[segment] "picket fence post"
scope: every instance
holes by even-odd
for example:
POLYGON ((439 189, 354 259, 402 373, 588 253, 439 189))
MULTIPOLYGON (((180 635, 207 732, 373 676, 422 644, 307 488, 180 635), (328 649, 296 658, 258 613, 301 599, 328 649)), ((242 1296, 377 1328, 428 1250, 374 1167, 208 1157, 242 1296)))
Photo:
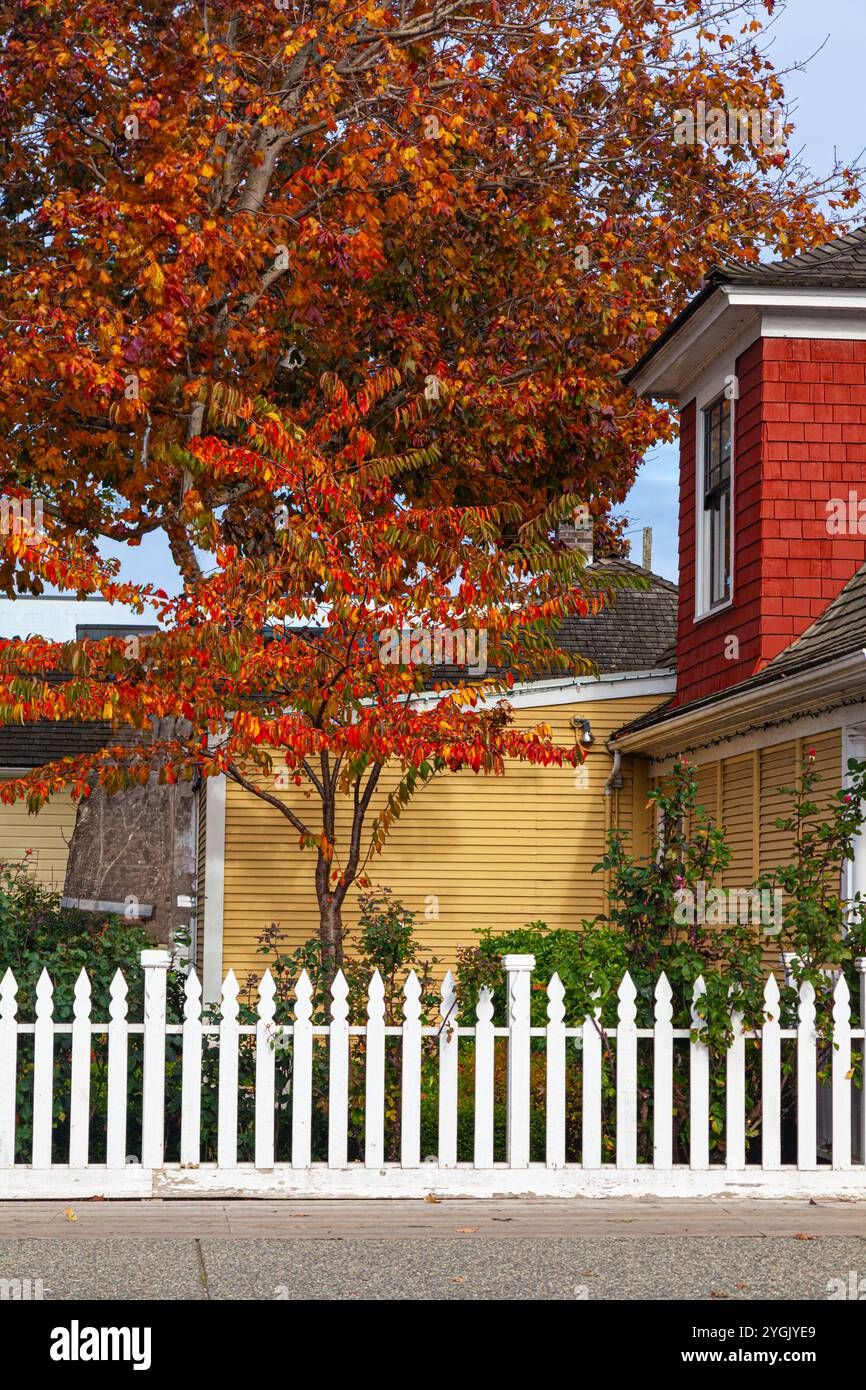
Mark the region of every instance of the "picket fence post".
POLYGON ((7 969, 0 983, 0 1169, 14 1166, 16 1128, 17 1040, 17 983, 11 969, 7 969))
POLYGON ((502 958, 507 984, 508 1052, 506 1114, 506 1141, 507 1163, 510 1168, 522 1169, 529 1166, 530 1142, 530 1002, 531 974, 536 962, 533 954, 508 954, 502 958))
POLYGON ((141 951, 140 959, 144 975, 143 1089, 142 1112, 142 1144, 141 1163, 144 1168, 158 1168, 162 1166, 164 1155, 164 1122, 167 972, 170 965, 170 953, 162 948, 141 951))
POLYGON ((380 1167, 384 1160, 384 1093, 385 1071, 385 1018, 384 985, 380 972, 376 968, 370 982, 368 996, 366 1039, 365 1110, 365 1167, 380 1167))
POLYGON ((36 985, 34 1044, 32 1146, 32 1163, 35 1169, 51 1166, 52 1150, 54 1031, 53 1010, 53 983, 44 967, 36 985))
POLYGON ((86 1168, 88 1159, 89 1145, 91 1023, 91 985, 86 972, 82 967, 74 987, 70 1098, 70 1132, 69 1163, 71 1168, 86 1168))
POLYGON ((328 1165, 332 1168, 341 1168, 347 1165, 349 1055, 348 986, 342 971, 338 970, 331 987, 331 1021, 329 1027, 328 1145, 328 1165))
POLYGON ((742 1012, 735 1008, 735 995, 731 994, 731 1016, 732 1040, 726 1054, 726 1116, 725 1155, 726 1167, 730 1169, 743 1169, 746 1165, 745 1110, 745 1042, 742 1012))
POLYGON ((672 989, 666 975, 663 971, 657 982, 655 992, 653 1094, 653 1164, 656 1169, 669 1169, 672 1164, 673 1052, 672 1005, 672 989))
POLYGON ((582 1060, 583 1064, 582 1093, 583 1126, 582 1131, 582 1167, 587 1168, 600 1168, 602 1161, 602 1059, 601 1006, 597 1002, 600 998, 600 991, 593 991, 593 1012, 585 1018, 582 1029, 582 1060))
POLYGON ((817 1143, 816 1048, 817 1041, 815 1027, 816 1010, 814 986, 808 981, 802 981, 799 994, 797 1041, 797 1169, 811 1169, 817 1166, 816 1147, 817 1143))
POLYGON ((449 969, 441 987, 439 1051, 438 1163, 440 1168, 453 1168, 457 1161, 458 1048, 456 987, 453 975, 449 969))
POLYGON ((239 1070, 238 1044, 239 1040, 238 1003, 239 985, 234 972, 230 968, 222 985, 219 1034, 218 1090, 217 1145, 218 1167, 232 1169, 237 1163, 238 1074, 239 1070))
POLYGON ((565 991, 558 973, 553 973, 548 986, 546 1045, 546 1160, 548 1168, 561 1168, 565 1165, 566 1137, 565 1034, 564 1029, 565 1007, 564 1001, 565 991))
POLYGON ((302 970, 295 988, 296 996, 293 1047, 292 1080, 292 1168, 309 1168, 311 1159, 312 1089, 313 1039, 311 1018, 313 987, 306 970, 302 970))
POLYGON ((770 974, 764 992, 764 1020, 761 1032, 762 1110, 761 1142, 762 1168, 776 1171, 781 1165, 781 1047, 780 1024, 780 992, 775 976, 770 974))
POLYGON ((474 1166, 481 1169, 493 1167, 494 1159, 494 1116, 495 1040, 493 1020, 494 1012, 492 992, 488 986, 482 986, 479 992, 476 1009, 474 1125, 474 1166))
POLYGON ((125 1166, 126 1148, 128 1092, 128 1030, 127 1007, 128 988, 121 970, 117 969, 110 985, 108 1043, 107 1112, 106 1158, 108 1169, 119 1169, 125 1166))
POLYGON ((184 986, 184 1017, 182 1027, 182 1054, 180 1163, 185 1166, 196 1166, 200 1163, 201 1129, 201 1101, 203 1037, 201 1020, 202 998, 202 985, 194 968, 189 971, 184 986))
MULTIPOLYGON (((859 1047, 861 1054, 861 1070, 864 1066, 864 1058, 866 1058, 866 957, 856 957, 853 962, 859 981, 859 1027, 864 1030, 864 1036, 859 1043, 859 1047)), ((858 1090, 859 1114, 859 1160, 861 1164, 866 1164, 866 1087, 861 1086, 858 1090)))
POLYGON ((690 1124, 690 1167, 697 1170, 709 1168, 709 1051, 701 1036, 705 1024, 699 1013, 699 1005, 707 990, 702 976, 697 978, 693 987, 691 1022, 692 1032, 696 1035, 690 1042, 690 1085, 689 1102, 690 1124))
POLYGON ((851 1165, 851 1049, 850 998, 849 989, 844 975, 841 971, 833 993, 833 1042, 832 1065, 832 1166, 834 1170, 848 1169, 851 1165))
POLYGON ((403 1023, 401 1071, 401 1167, 414 1168, 420 1165, 421 1042, 421 986, 415 971, 411 969, 404 984, 403 1023))
POLYGON ((258 992, 256 1034, 255 1093, 255 1167, 260 1170, 273 1169, 275 1158, 275 1034, 274 1029, 276 985, 270 970, 266 969, 259 984, 258 992))
POLYGON ((618 1017, 616 1043, 616 1167, 634 1167, 637 1163, 637 1044, 636 1021, 636 988, 627 970, 618 991, 618 1017))

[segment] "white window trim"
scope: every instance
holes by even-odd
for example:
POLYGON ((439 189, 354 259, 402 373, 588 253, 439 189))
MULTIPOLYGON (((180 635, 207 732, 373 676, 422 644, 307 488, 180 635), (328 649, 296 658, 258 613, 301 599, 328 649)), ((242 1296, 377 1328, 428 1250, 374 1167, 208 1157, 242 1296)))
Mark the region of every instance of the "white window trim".
POLYGON ((709 607, 706 602, 708 575, 707 536, 706 516, 703 505, 704 451, 704 410, 725 392, 727 381, 735 375, 736 360, 731 360, 703 380, 695 397, 696 416, 695 467, 695 560, 694 623, 700 622, 730 608, 734 601, 735 582, 734 577, 735 537, 736 409, 737 405, 736 392, 730 400, 731 416, 730 512, 730 597, 723 602, 709 607))

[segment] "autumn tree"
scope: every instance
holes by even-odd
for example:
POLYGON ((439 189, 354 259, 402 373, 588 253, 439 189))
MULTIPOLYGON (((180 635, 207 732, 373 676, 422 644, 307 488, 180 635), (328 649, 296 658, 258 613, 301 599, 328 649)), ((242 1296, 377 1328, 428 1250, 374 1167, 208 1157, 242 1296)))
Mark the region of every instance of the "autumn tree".
POLYGON ((671 433, 667 412, 631 396, 620 377, 715 261, 794 251, 828 237, 828 219, 854 203, 856 175, 838 168, 815 180, 790 155, 784 118, 779 139, 717 146, 677 140, 678 112, 706 106, 784 111, 783 83, 761 51, 761 21, 781 8, 770 0, 492 0, 488 2, 256 0, 189 6, 155 0, 26 0, 0 4, 1 190, 0 488, 6 497, 39 497, 47 523, 39 544, 9 528, 0 538, 0 585, 11 594, 55 587, 156 608, 166 630, 135 660, 111 646, 65 653, 39 642, 2 649, 2 719, 108 718, 126 729, 125 748, 93 763, 50 768, 3 792, 39 800, 62 784, 118 790, 156 765, 167 778, 220 769, 264 791, 274 757, 322 807, 313 824, 292 807, 292 832, 314 851, 326 948, 335 956, 342 891, 364 860, 352 837, 337 851, 338 795, 353 808, 390 758, 401 763, 405 794, 433 769, 501 770, 507 756, 555 760, 574 753, 514 731, 506 714, 452 691, 436 707, 417 705, 418 667, 386 669, 377 648, 385 627, 481 626, 492 635, 490 658, 516 673, 555 655, 555 621, 599 598, 550 539, 556 519, 579 501, 605 526, 649 444, 671 433), (166 536, 181 588, 169 598, 125 584, 99 551, 106 538, 134 547, 156 532, 166 536), (160 747, 143 738, 155 715, 190 726, 160 747))
MULTIPOLYGON (((332 371, 353 391, 378 371, 396 367, 400 383, 381 404, 382 454, 436 446, 402 481, 416 499, 488 505, 510 500, 535 509, 572 490, 602 518, 623 499, 648 444, 670 432, 667 414, 631 396, 618 377, 696 286, 705 267, 726 257, 754 260, 762 246, 788 253, 827 237, 818 195, 853 200, 853 177, 838 169, 817 181, 792 160, 785 141, 714 148, 676 142, 677 111, 706 105, 785 112, 782 83, 760 50, 760 21, 781 8, 774 0, 491 0, 487 3, 282 0, 217 0, 200 7, 153 0, 21 0, 2 4, 0 310, 6 330, 0 356, 0 485, 28 487, 44 498, 58 535, 136 543, 159 529, 186 581, 199 577, 184 504, 191 442, 200 432, 213 386, 267 396, 277 407, 318 409, 320 376, 332 371)), ((244 546, 245 486, 198 478, 203 508, 221 513, 235 543, 244 546)), ((8 591, 33 585, 25 567, 6 561, 0 580, 8 591)))
MULTIPOLYGON (((507 758, 561 766, 580 762, 580 749, 554 745, 549 727, 514 729, 508 704, 495 698, 519 678, 576 664, 555 643, 562 618, 591 611, 606 597, 610 579, 582 571, 583 556, 555 550, 537 524, 524 523, 514 506, 491 509, 410 505, 395 487, 395 478, 414 458, 375 458, 367 422, 400 379, 386 371, 354 401, 333 377, 324 381, 327 409, 307 432, 263 403, 234 405, 244 442, 228 445, 210 433, 190 442, 189 510, 200 509, 196 477, 246 485, 250 506, 274 528, 254 556, 221 541, 212 518, 205 518, 196 540, 214 551, 215 567, 175 599, 145 587, 122 589, 125 597, 157 613, 166 630, 131 645, 121 637, 63 644, 40 641, 0 643, 0 723, 43 719, 110 720, 134 735, 124 743, 41 768, 39 774, 4 784, 4 800, 26 795, 34 809, 65 785, 86 796, 96 785, 113 794, 147 781, 155 764, 164 780, 223 774, 285 817, 287 839, 312 852, 324 963, 333 971, 342 959, 342 904, 416 791, 436 775, 466 768, 476 773, 502 774, 507 758), (382 772, 396 765, 399 778, 387 796, 376 797, 382 772), (512 548, 500 544, 505 510, 518 538, 512 548), (147 733, 155 722, 174 731, 155 744, 147 733), (461 668, 445 681, 433 663, 461 668)), ((37 551, 32 563, 47 572, 57 561, 50 540, 20 538, 37 551)))

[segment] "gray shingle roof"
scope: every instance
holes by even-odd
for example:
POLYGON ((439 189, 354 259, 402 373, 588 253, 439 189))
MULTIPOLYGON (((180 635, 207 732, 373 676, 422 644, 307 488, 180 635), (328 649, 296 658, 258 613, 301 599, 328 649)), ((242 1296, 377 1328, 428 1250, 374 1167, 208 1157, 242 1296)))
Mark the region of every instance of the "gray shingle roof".
POLYGON ((59 759, 96 751, 110 744, 123 742, 123 731, 113 730, 109 722, 80 723, 37 721, 24 725, 12 725, 0 726, 0 767, 36 768, 59 759))
POLYGON ((862 227, 845 236, 837 238, 819 247, 779 261, 751 266, 737 265, 716 267, 707 275, 707 281, 716 284, 732 283, 753 285, 832 288, 866 288, 866 227, 862 227))
POLYGON ((815 249, 778 261, 747 266, 739 263, 714 267, 707 272, 703 286, 688 304, 666 327, 634 365, 623 373, 623 380, 629 384, 647 364, 720 286, 727 284, 758 287, 818 288, 831 289, 866 289, 866 225, 845 236, 837 238, 815 249))
MULTIPOLYGON (((600 675, 674 667, 678 601, 678 590, 675 584, 624 559, 612 558, 597 561, 585 573, 589 582, 595 574, 602 583, 609 576, 625 576, 639 581, 643 587, 616 588, 597 613, 583 618, 571 617, 564 620, 556 639, 561 649, 569 654, 586 658, 600 675)), ((444 682, 464 682, 468 679, 465 667, 440 666, 433 669, 427 682, 428 687, 444 682)), ((539 669, 535 679, 544 680, 568 674, 558 667, 539 669)), ((487 676, 501 674, 501 668, 490 666, 487 676)))

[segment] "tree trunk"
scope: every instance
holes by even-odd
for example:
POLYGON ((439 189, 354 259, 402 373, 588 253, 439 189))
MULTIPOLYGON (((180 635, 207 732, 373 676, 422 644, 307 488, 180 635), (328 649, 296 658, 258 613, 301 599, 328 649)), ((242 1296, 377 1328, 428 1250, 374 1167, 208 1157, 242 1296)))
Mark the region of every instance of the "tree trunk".
POLYGON ((324 988, 328 990, 337 972, 341 968, 343 961, 342 901, 330 890, 329 883, 330 866, 324 855, 320 853, 316 873, 316 888, 320 919, 319 931, 324 977, 324 988))

